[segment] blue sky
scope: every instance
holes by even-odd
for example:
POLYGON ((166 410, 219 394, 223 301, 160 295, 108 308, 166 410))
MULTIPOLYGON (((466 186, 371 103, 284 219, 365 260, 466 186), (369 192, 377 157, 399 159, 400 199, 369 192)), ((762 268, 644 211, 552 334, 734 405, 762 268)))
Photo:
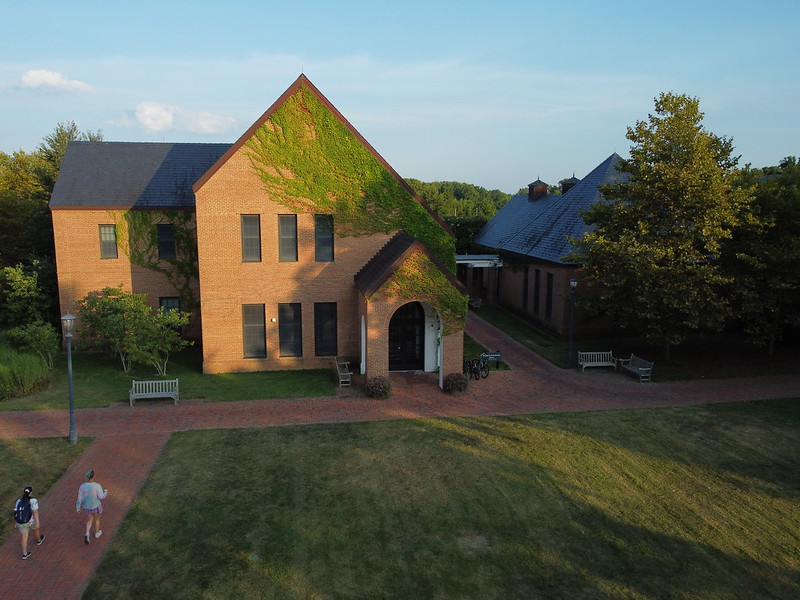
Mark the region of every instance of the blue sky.
POLYGON ((402 176, 426 181, 455 180, 513 193, 538 177, 551 184, 574 174, 581 178, 614 151, 627 156, 626 128, 653 111, 653 99, 664 90, 698 96, 708 130, 732 138, 741 164, 772 165, 787 155, 800 155, 800 5, 795 1, 612 1, 365 1, 143 1, 133 2, 0 0, 0 151, 33 150, 60 122, 74 120, 82 130, 101 130, 108 141, 234 142, 278 97, 303 72, 402 176))

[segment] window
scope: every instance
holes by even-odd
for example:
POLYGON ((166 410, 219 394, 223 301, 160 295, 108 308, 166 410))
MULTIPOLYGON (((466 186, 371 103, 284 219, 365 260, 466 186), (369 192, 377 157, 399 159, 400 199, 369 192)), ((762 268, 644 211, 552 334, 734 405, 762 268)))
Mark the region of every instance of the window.
POLYGON ((545 319, 552 320, 553 296, 553 289, 554 277, 552 273, 547 273, 546 294, 545 319))
POLYGON ((261 245, 260 222, 260 215, 241 215, 241 228, 242 262, 261 262, 261 245))
POLYGON ((163 313, 166 313, 172 310, 180 310, 180 303, 178 297, 160 297, 159 302, 160 308, 163 313))
POLYGON ((117 242, 116 237, 116 230, 115 225, 99 225, 100 247, 101 259, 114 259, 118 258, 117 242))
POLYGON ((295 262, 298 260, 297 249, 297 224, 296 215, 278 215, 279 223, 279 262, 295 262))
POLYGON ((524 270, 523 279, 522 307, 523 311, 527 311, 528 307, 529 285, 529 267, 526 266, 524 270))
POLYGON ((540 269, 535 269, 534 274, 534 286, 533 313, 538 316, 540 312, 540 304, 541 282, 541 273, 540 269))
POLYGON ((278 305, 279 337, 280 357, 298 357, 302 356, 302 338, 301 307, 301 303, 287 303, 278 305))
POLYGON ((266 358, 265 315, 264 304, 247 304, 242 306, 243 339, 244 353, 244 358, 266 358))
POLYGON ((315 335, 315 356, 335 356, 338 354, 337 347, 337 304, 334 302, 327 302, 323 303, 314 303, 315 335))
POLYGON ((332 262, 334 258, 333 216, 329 214, 314 214, 315 230, 315 260, 318 262, 332 262))
POLYGON ((174 226, 170 224, 157 224, 158 244, 158 259, 175 259, 177 255, 174 226))

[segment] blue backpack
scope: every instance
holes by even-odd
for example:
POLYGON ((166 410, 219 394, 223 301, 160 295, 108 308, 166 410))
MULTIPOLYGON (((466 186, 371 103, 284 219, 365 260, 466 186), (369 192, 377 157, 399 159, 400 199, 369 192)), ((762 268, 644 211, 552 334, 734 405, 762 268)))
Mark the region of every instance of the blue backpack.
POLYGON ((17 500, 14 511, 14 518, 16 523, 21 524, 27 524, 32 519, 32 512, 30 498, 21 498, 17 500))

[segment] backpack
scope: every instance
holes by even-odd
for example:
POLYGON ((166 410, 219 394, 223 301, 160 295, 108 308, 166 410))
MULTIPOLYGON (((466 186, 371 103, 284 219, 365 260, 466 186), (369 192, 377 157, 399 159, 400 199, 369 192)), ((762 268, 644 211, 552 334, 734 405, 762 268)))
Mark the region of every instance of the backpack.
POLYGON ((31 504, 29 498, 21 498, 17 500, 14 511, 14 518, 16 523, 21 524, 26 524, 31 521, 32 515, 31 504))

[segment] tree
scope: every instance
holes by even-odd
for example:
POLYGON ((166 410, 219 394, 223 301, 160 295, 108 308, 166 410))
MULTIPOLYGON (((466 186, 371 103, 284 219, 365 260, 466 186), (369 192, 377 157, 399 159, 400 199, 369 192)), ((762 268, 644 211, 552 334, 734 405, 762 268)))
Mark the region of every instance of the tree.
POLYGON ((510 195, 497 190, 489 191, 482 187, 466 183, 452 182, 434 182, 428 183, 413 179, 405 179, 418 195, 442 218, 454 216, 469 217, 478 216, 488 220, 510 199, 510 195))
POLYGON ((0 265, 11 266, 30 259, 30 255, 36 255, 42 246, 41 240, 47 238, 47 231, 43 236, 40 224, 40 215, 45 214, 49 217, 48 203, 49 195, 42 185, 37 174, 43 162, 39 154, 30 154, 20 151, 10 155, 0 152, 0 265))
POLYGON ((631 142, 630 159, 622 160, 619 170, 627 174, 626 181, 602 188, 604 199, 585 212, 584 219, 593 229, 581 238, 572 240, 575 250, 570 259, 583 264, 585 274, 597 292, 594 309, 614 317, 622 327, 638 327, 648 341, 661 345, 668 361, 671 346, 680 343, 691 332, 720 329, 731 312, 729 288, 732 279, 718 264, 722 245, 744 218, 751 198, 751 189, 733 186, 738 157, 732 157, 732 140, 717 136, 703 128, 698 98, 663 92, 655 101, 655 113, 626 131, 631 142))
POLYGON ((124 291, 121 286, 114 288, 109 287, 89 294, 79 302, 80 327, 78 332, 80 345, 85 348, 97 349, 119 357, 125 372, 129 372, 135 363, 152 364, 160 375, 165 375, 170 353, 184 348, 192 343, 180 338, 180 328, 188 324, 189 314, 175 310, 154 312, 147 303, 145 295, 124 291))
POLYGON ((55 306, 58 294, 55 272, 55 253, 50 210, 48 205, 67 145, 72 140, 102 141, 101 132, 80 132, 74 122, 60 123, 53 133, 45 138, 34 153, 16 152, 12 155, 0 152, 0 267, 14 267, 20 265, 25 269, 32 268, 39 274, 38 284, 43 298, 49 299, 50 310, 42 318, 51 319, 57 315, 55 306))
POLYGON ((74 121, 59 122, 54 131, 43 139, 37 150, 43 161, 39 173, 39 177, 42 184, 48 192, 52 193, 68 144, 72 141, 103 141, 103 135, 101 131, 93 132, 89 131, 81 132, 74 121))
POLYGON ((52 315, 54 307, 54 298, 43 291, 41 279, 46 278, 48 269, 39 261, 34 260, 30 266, 19 265, 0 269, 0 289, 3 293, 0 297, 0 324, 15 326, 23 325, 37 321, 48 320, 52 315))
POLYGON ((800 220, 800 165, 796 157, 786 157, 779 166, 756 170, 747 169, 742 176, 743 186, 755 186, 754 212, 759 216, 759 222, 742 228, 726 246, 725 258, 727 267, 736 281, 735 291, 739 303, 737 310, 743 328, 752 343, 766 346, 770 355, 774 353, 775 343, 781 340, 786 329, 800 324, 800 220))

